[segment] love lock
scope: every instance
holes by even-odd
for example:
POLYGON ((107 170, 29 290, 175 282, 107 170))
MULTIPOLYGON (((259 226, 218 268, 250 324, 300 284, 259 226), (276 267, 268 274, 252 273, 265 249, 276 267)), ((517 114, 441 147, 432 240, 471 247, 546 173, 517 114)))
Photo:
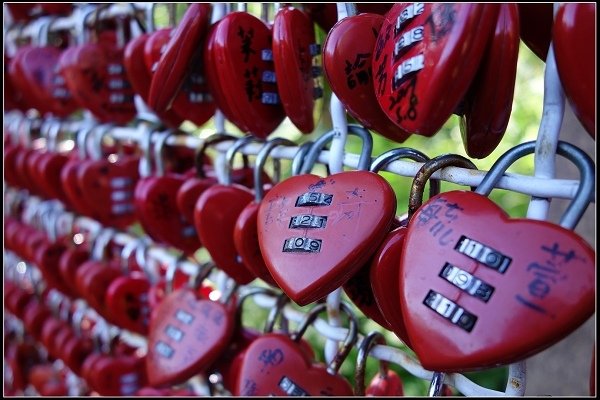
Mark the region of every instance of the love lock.
MULTIPOLYGON (((77 180, 82 196, 79 200, 87 203, 85 208, 92 211, 91 216, 104 224, 120 229, 128 228, 136 219, 132 198, 136 183, 139 178, 139 157, 121 152, 121 154, 113 154, 105 158, 103 152, 103 139, 113 126, 110 125, 102 125, 95 129, 95 153, 93 159, 82 162, 77 173, 77 180)), ((86 137, 84 137, 84 147, 86 137)))
POLYGON ((139 239, 126 244, 121 252, 121 256, 123 271, 123 275, 112 281, 108 287, 105 296, 106 305, 112 316, 112 320, 116 325, 120 327, 142 335, 147 335, 150 316, 150 310, 148 294, 151 286, 151 283, 146 273, 139 271, 131 271, 129 267, 129 259, 138 246, 142 246, 146 245, 139 239))
MULTIPOLYGON (((370 269, 370 280, 374 298, 376 303, 384 317, 391 326, 391 330, 408 346, 411 347, 411 343, 407 333, 403 317, 398 305, 400 297, 397 283, 399 279, 399 264, 403 249, 405 236, 407 231, 406 227, 409 219, 421 203, 421 199, 417 199, 413 196, 409 200, 409 211, 405 219, 401 219, 400 226, 391 231, 381 244, 371 262, 370 269)), ((389 155, 383 154, 372 163, 372 170, 378 170, 398 156, 408 158, 422 162, 428 162, 429 158, 423 154, 413 149, 397 149, 397 151, 392 150, 389 155)), ((447 155, 434 161, 437 166, 444 165, 453 165, 471 169, 475 169, 475 165, 465 158, 460 156, 447 155)), ((440 184, 438 180, 433 180, 430 184, 429 198, 439 194, 440 184)), ((417 179, 422 179, 420 174, 417 179)))
POLYGON ((152 70, 153 74, 147 103, 156 111, 163 112, 172 106, 178 114, 195 123, 201 125, 211 117, 215 108, 211 101, 207 102, 206 80, 204 76, 202 54, 203 43, 208 30, 212 8, 210 4, 204 3, 192 3, 187 9, 177 27, 173 29, 173 34, 164 45, 164 50, 160 55, 160 59, 156 59, 156 68, 152 70), (192 85, 202 84, 203 92, 198 93, 188 92, 192 85), (201 115, 201 119, 189 112, 190 108, 201 115), (183 96, 179 95, 179 100, 177 99, 179 91, 183 91, 183 96), (206 97, 201 100, 202 96, 206 97))
POLYGON ((438 132, 454 111, 464 96, 475 75, 496 23, 500 6, 495 4, 439 3, 396 3, 386 15, 378 36, 372 61, 373 77, 376 97, 382 109, 391 120, 406 132, 427 136, 431 136, 438 132))
MULTIPOLYGON (((119 37, 124 37, 124 21, 116 19, 117 30, 95 31, 95 42, 87 42, 81 37, 81 44, 62 54, 58 62, 58 66, 74 99, 82 106, 89 110, 102 122, 111 122, 119 124, 125 124, 131 121, 136 115, 136 109, 134 103, 134 92, 128 81, 123 62, 124 43, 119 43, 119 37)), ((82 37, 86 28, 87 19, 91 13, 96 12, 96 29, 97 25, 99 9, 95 10, 84 15, 81 22, 82 26, 81 31, 82 37)))
MULTIPOLYGON (((146 359, 146 369, 150 385, 155 386, 172 385, 186 381, 194 375, 202 372, 209 368, 221 355, 226 349, 232 337, 235 326, 235 306, 226 304, 236 287, 228 294, 222 295, 219 302, 197 297, 196 289, 188 286, 178 289, 167 295, 153 311, 150 323, 148 341, 148 351, 146 359)), ((212 269, 214 265, 208 264, 208 270, 212 269)), ((202 270, 201 275, 208 272, 202 270)))
POLYGON ((398 142, 403 142, 409 137, 410 133, 406 132, 390 120, 380 107, 375 96, 375 90, 371 63, 378 34, 385 19, 382 15, 363 13, 358 15, 350 16, 342 19, 329 31, 323 47, 323 65, 326 77, 333 91, 347 109, 349 114, 367 128, 391 140, 398 142))
POLYGON ((308 173, 325 143, 334 135, 334 131, 319 138, 312 147, 303 166, 301 175, 291 177, 275 185, 265 196, 260 206, 258 216, 258 233, 260 248, 266 264, 273 278, 286 294, 299 305, 305 305, 322 298, 349 280, 367 260, 388 231, 395 212, 396 200, 392 187, 380 176, 368 171, 372 142, 371 136, 364 128, 349 124, 349 133, 360 136, 364 141, 358 171, 344 171, 324 178, 308 173))
POLYGON ((519 13, 517 4, 501 4, 497 19, 496 26, 474 79, 460 107, 462 111, 460 126, 464 146, 468 155, 473 158, 485 158, 498 146, 505 132, 509 121, 512 105, 517 69, 517 62, 520 42, 519 37, 519 13))
MULTIPOLYGON (((377 251, 362 267, 353 277, 344 284, 344 290, 357 307, 367 316, 385 328, 395 332, 406 343, 407 337, 404 333, 402 318, 398 313, 397 269, 402 242, 396 238, 392 238, 399 234, 403 237, 407 220, 401 220, 397 217, 392 224, 390 230, 377 251), (390 245, 398 249, 393 255, 389 251, 390 245)), ((397 159, 406 158, 421 162, 429 160, 427 156, 417 150, 409 148, 397 148, 384 153, 377 157, 371 165, 370 171, 377 173, 389 163, 397 159)), ((439 193, 439 181, 433 181, 430 195, 439 193)))
POLYGON ((272 49, 272 32, 266 23, 246 12, 232 12, 216 23, 209 35, 204 54, 207 78, 210 90, 215 96, 218 107, 228 119, 244 132, 264 139, 277 128, 286 116, 279 97, 277 86, 272 77, 274 71, 272 49), (216 95, 221 92, 222 96, 216 95))
MULTIPOLYGON (((512 218, 486 197, 507 168, 518 158, 534 152, 535 142, 528 142, 511 149, 497 160, 474 193, 466 191, 452 191, 434 196, 419 208, 409 221, 400 263, 399 286, 401 310, 412 347, 425 369, 443 372, 466 371, 493 367, 522 360, 539 352, 565 337, 594 313, 595 252, 582 238, 572 231, 589 203, 594 187, 594 163, 584 152, 565 142, 558 142, 558 153, 576 164, 581 174, 581 181, 574 199, 558 225, 546 221, 512 218)), ((423 183, 414 183, 410 197, 419 195, 423 183)), ((433 171, 424 166, 419 173, 429 177, 433 171)))
POLYGON ((246 187, 232 182, 230 173, 235 153, 251 141, 261 141, 251 136, 246 136, 237 140, 228 150, 226 154, 227 161, 226 180, 223 184, 215 184, 203 192, 196 203, 194 211, 194 222, 201 241, 218 267, 235 280, 239 284, 247 284, 257 277, 247 268, 239 257, 234 244, 234 229, 239 215, 253 199, 253 192, 246 187), (215 235, 215 227, 219 229, 219 235, 215 235))
POLYGON ((376 375, 372 379, 365 391, 365 373, 368 354, 376 344, 385 345, 386 343, 385 337, 377 331, 373 331, 362 340, 358 350, 355 373, 355 379, 354 396, 404 396, 403 384, 401 379, 397 373, 389 368, 388 362, 381 360, 379 362, 379 369, 376 375))
MULTIPOLYGON (((270 285, 277 286, 270 273, 266 265, 260 250, 257 232, 257 221, 258 211, 265 192, 261 175, 268 156, 273 149, 278 146, 296 146, 290 140, 282 138, 275 138, 266 142, 261 148, 257 155, 255 162, 254 176, 255 186, 255 199, 246 205, 244 209, 240 212, 235 224, 233 235, 234 245, 237 253, 248 270, 250 270, 254 275, 270 285)), ((279 162, 278 159, 273 162, 279 162)))
POLYGON ((288 6, 280 9, 275 16, 273 24, 273 31, 272 52, 278 91, 285 112, 295 126, 303 133, 308 134, 313 132, 320 115, 321 102, 317 102, 323 95, 321 77, 322 73, 318 57, 320 53, 320 46, 316 42, 313 22, 309 18, 302 10, 288 6))
POLYGON ((595 95, 592 89, 595 85, 595 58, 589 58, 590 52, 596 45, 596 39, 593 33, 596 16, 596 5, 591 4, 583 4, 561 5, 557 11, 552 33, 552 41, 555 54, 557 68, 563 88, 576 116, 591 137, 595 139, 596 124, 595 101, 595 95), (573 57, 586 58, 574 64, 573 57))
POLYGON ((308 327, 325 308, 326 304, 320 304, 314 307, 306 316, 296 332, 292 335, 277 333, 266 334, 253 341, 247 349, 242 363, 236 386, 233 392, 235 396, 350 396, 353 392, 350 383, 341 375, 337 372, 357 338, 357 325, 356 318, 347 304, 342 302, 341 308, 349 317, 349 327, 348 334, 342 346, 331 363, 327 366, 323 364, 314 362, 313 357, 306 353, 299 341, 308 327))
MULTIPOLYGON (((183 174, 173 173, 166 173, 164 165, 164 149, 167 139, 173 135, 169 131, 161 134, 154 147, 154 158, 156 165, 156 175, 145 177, 135 190, 135 199, 136 213, 145 231, 156 240, 174 247, 189 255, 194 253, 202 246, 193 225, 178 212, 176 200, 176 194, 187 178, 183 174)), ((149 133, 148 141, 152 140, 149 133)))

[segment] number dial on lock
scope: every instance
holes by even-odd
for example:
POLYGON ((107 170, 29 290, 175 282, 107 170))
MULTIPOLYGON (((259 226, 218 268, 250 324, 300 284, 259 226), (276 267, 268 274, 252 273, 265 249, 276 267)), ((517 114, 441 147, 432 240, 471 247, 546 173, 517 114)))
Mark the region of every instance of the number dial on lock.
POLYGON ((390 119, 406 132, 427 136, 431 136, 438 132, 454 111, 464 96, 476 72, 497 19, 499 4, 437 3, 396 3, 386 15, 375 46, 372 67, 376 97, 382 109, 390 119))
POLYGON ((595 254, 592 248, 575 233, 549 222, 509 218, 505 212, 485 197, 471 192, 454 191, 435 196, 419 208, 409 223, 401 258, 399 286, 402 312, 412 347, 425 369, 436 371, 466 371, 503 365, 524 359, 559 341, 588 319, 594 312, 595 254))

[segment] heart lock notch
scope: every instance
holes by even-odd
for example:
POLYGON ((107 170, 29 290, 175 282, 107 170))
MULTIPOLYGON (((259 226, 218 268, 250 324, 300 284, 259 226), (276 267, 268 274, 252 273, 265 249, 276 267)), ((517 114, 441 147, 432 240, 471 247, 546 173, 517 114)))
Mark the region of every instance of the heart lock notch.
POLYGON ((501 4, 496 24, 489 44, 486 49, 478 70, 461 104, 460 127, 464 146, 469 157, 481 159, 486 157, 494 151, 504 136, 511 114, 515 86, 520 39, 519 34, 519 10, 517 4, 501 4))
POLYGON ((362 339, 358 349, 355 372, 355 379, 354 396, 404 396, 403 384, 399 375, 394 371, 390 369, 388 361, 379 360, 379 368, 376 374, 365 389, 365 377, 367 358, 375 345, 386 345, 385 337, 379 331, 372 331, 362 339))
POLYGON ((148 341, 148 352, 146 360, 146 368, 150 385, 154 386, 173 385, 184 382, 193 376, 206 370, 219 358, 228 347, 235 329, 235 306, 227 303, 238 285, 229 286, 230 292, 222 295, 219 302, 197 297, 195 288, 208 274, 215 265, 208 262, 199 273, 199 277, 194 284, 176 290, 167 295, 152 313, 148 341))
MULTIPOLYGON (((262 172, 266 162, 267 158, 273 149, 278 146, 295 146, 295 143, 283 138, 273 138, 265 143, 261 148, 257 155, 254 168, 255 194, 254 200, 247 204, 244 209, 240 212, 235 224, 233 235, 234 245, 237 253, 248 270, 250 270, 254 275, 270 285, 277 287, 276 283, 272 277, 266 265, 260 250, 257 231, 258 211, 265 192, 262 179, 262 172)), ((279 163, 279 159, 275 159, 274 163, 279 163)))
POLYGON ((252 202, 254 196, 251 190, 244 186, 232 183, 231 172, 234 157, 236 153, 251 141, 260 142, 261 140, 249 135, 239 139, 227 150, 224 174, 225 178, 223 182, 212 186, 203 192, 196 203, 194 211, 194 222, 201 241, 218 267, 239 284, 246 284, 257 278, 243 263, 235 247, 234 238, 235 225, 240 214, 248 204, 252 202), (219 234, 215 235, 215 229, 219 229, 219 234))
MULTIPOLYGON (((407 220, 403 218, 396 217, 388 233, 376 252, 352 278, 344 284, 344 291, 359 309, 367 316, 385 328, 394 332, 408 345, 408 340, 401 317, 398 311, 399 296, 397 291, 398 271, 398 263, 407 220)), ((397 148, 386 152, 377 157, 371 165, 370 171, 376 173, 393 161, 406 158, 419 162, 425 162, 430 159, 420 151, 410 148, 397 148)), ((439 193, 439 184, 437 180, 432 181, 430 196, 439 193)))
POLYGON ((366 13, 347 17, 337 22, 328 34, 323 47, 323 65, 326 77, 333 91, 346 108, 349 114, 368 129, 396 142, 404 142, 410 134, 399 127, 386 115, 379 105, 376 97, 371 63, 378 35, 385 18, 381 15, 366 13))
POLYGON ((596 98, 594 90, 596 83, 594 48, 596 48, 596 37, 594 33, 596 17, 596 4, 563 4, 558 8, 552 29, 552 42, 559 76, 566 95, 576 116, 590 136, 595 139, 596 135, 596 112, 595 104, 596 98), (579 58, 581 62, 574 62, 573 56, 579 58))
MULTIPOLYGON (((177 193, 187 179, 185 175, 171 172, 165 172, 164 150, 167 140, 174 135, 169 131, 160 133, 154 144, 155 175, 146 176, 135 189, 135 198, 136 212, 145 231, 154 239, 172 246, 189 255, 194 254, 201 246, 197 233, 192 223, 182 216, 177 207, 177 193)), ((148 142, 152 141, 152 134, 148 131, 148 142)))
POLYGON ((297 304, 305 305, 320 299, 341 286, 356 273, 372 254, 389 229, 396 209, 396 200, 392 187, 380 176, 368 171, 372 146, 372 139, 368 131, 358 125, 348 125, 348 132, 364 140, 358 171, 344 171, 325 178, 309 173, 322 148, 337 132, 332 131, 324 135, 315 142, 304 161, 301 174, 280 182, 269 191, 261 203, 258 216, 258 232, 260 248, 269 271, 280 288, 297 304))
POLYGON ((58 62, 58 66, 69 90, 74 99, 83 107, 91 111, 98 120, 105 123, 127 124, 137 115, 134 100, 135 93, 128 80, 123 61, 125 42, 127 34, 126 21, 118 18, 114 22, 116 29, 106 29, 100 32, 98 15, 102 12, 99 6, 92 11, 84 12, 80 22, 80 44, 72 49, 64 52, 58 62), (86 33, 89 17, 95 13, 94 33, 86 33), (87 38, 92 34, 94 39, 87 38))
POLYGON ((218 107, 228 120, 232 121, 240 130, 260 138, 265 138, 277 128, 286 116, 274 77, 274 68, 272 46, 272 32, 267 23, 246 12, 237 11, 228 14, 213 27, 208 39, 204 57, 207 63, 206 70, 210 93, 223 93, 224 96, 216 96, 218 107))
POLYGON ((338 371, 357 339, 357 322, 350 306, 343 302, 340 305, 341 310, 348 315, 349 325, 347 337, 330 364, 326 365, 314 362, 313 358, 308 355, 299 341, 307 329, 320 313, 325 310, 326 304, 318 304, 307 314, 296 332, 291 335, 279 333, 272 333, 263 335, 254 341, 247 349, 243 360, 234 395, 241 396, 351 396, 353 392, 351 385, 338 371))
POLYGON ((440 3, 396 3, 386 15, 378 36, 372 61, 373 78, 376 96, 380 106, 389 119, 406 132, 430 137, 436 133, 450 117, 466 93, 474 77, 495 26, 500 5, 494 4, 440 3))
MULTIPOLYGON (((557 153, 575 163, 581 174, 580 184, 574 199, 561 219, 559 225, 546 221, 510 217, 494 203, 486 197, 511 163, 523 156, 534 152, 536 142, 529 142, 516 146, 499 158, 474 192, 453 191, 434 196, 417 210, 409 222, 400 263, 400 279, 401 309, 412 346, 425 369, 442 372, 468 371, 499 366, 522 360, 539 352, 565 337, 594 313, 595 252, 582 238, 572 231, 589 203, 594 187, 594 163, 582 150, 559 140, 557 153)), ((418 184, 413 184, 412 196, 419 192, 418 184)))
POLYGON ((316 41, 313 22, 302 10, 288 6, 282 8, 276 13, 273 24, 272 54, 279 96, 286 114, 295 126, 304 134, 312 133, 319 118, 322 107, 322 101, 318 101, 323 97, 322 78, 322 69, 320 65, 320 59, 321 47, 316 41))
POLYGON ((92 159, 81 164, 77 176, 77 181, 87 208, 92 210, 94 218, 106 225, 119 229, 125 229, 135 222, 136 218, 133 200, 133 195, 139 176, 139 156, 126 154, 123 149, 118 153, 113 153, 105 156, 103 141, 112 128, 112 125, 100 125, 93 130, 94 140, 92 159))

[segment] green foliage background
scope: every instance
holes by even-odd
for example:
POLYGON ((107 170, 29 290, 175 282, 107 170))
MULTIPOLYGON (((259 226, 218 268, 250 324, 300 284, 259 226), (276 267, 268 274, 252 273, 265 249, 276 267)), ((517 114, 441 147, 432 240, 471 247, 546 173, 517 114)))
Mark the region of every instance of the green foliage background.
MULTIPOLYGON (((531 52, 522 42, 519 52, 517 77, 511 117, 503 140, 494 152, 483 160, 472 160, 480 170, 488 170, 497 158, 509 149, 520 143, 535 140, 541 119, 543 102, 544 63, 531 52)), ((422 151, 430 157, 448 153, 458 154, 467 157, 463 145, 457 116, 452 116, 438 133, 430 138, 413 135, 403 143, 395 143, 373 132, 373 158, 392 148, 401 147, 411 147, 422 151)), ((331 118, 328 107, 331 91, 324 79, 325 96, 317 112, 321 114, 318 126, 311 135, 303 135, 287 118, 269 138, 285 137, 297 143, 315 139, 332 128, 331 118)), ((514 217, 525 216, 530 197, 518 193, 497 189, 489 196, 510 215, 514 217)), ((464 374, 479 384, 487 388, 504 391, 506 387, 507 368, 497 368, 474 373, 464 374)), ((385 172, 380 173, 394 186, 397 197, 397 215, 406 212, 412 179, 385 172)), ((430 382, 416 378, 397 365, 390 364, 390 368, 394 369, 403 379, 405 396, 425 396, 430 382)), ((391 332, 387 331, 356 310, 359 321, 359 331, 364 335, 374 330, 380 331, 384 334, 389 345, 411 351, 391 332)), ((251 303, 244 307, 243 324, 262 330, 268 312, 251 303)), ((324 338, 311 328, 307 332, 306 337, 314 347, 318 359, 323 360, 324 338)), ((357 349, 355 347, 342 366, 340 372, 353 383, 357 349)), ((532 175, 533 171, 533 157, 527 157, 512 165, 510 172, 532 175)), ((206 137, 215 132, 212 120, 200 128, 186 122, 183 129, 195 132, 201 137, 206 137)), ((160 4, 156 10, 155 18, 157 27, 169 26, 168 7, 164 4, 160 4)), ((378 361, 368 358, 366 379, 369 380, 377 373, 378 361)), ((360 142, 357 138, 349 137, 347 151, 356 154, 360 153, 360 142)), ((260 17, 260 3, 248 3, 248 11, 260 17)), ((443 181, 441 191, 466 188, 443 181)), ((290 161, 282 160, 283 179, 289 174, 290 161)), ((226 122, 226 130, 239 135, 243 134, 233 124, 226 122)), ((176 8, 178 21, 188 5, 181 3, 176 8)), ((318 41, 322 44, 327 34, 317 27, 318 41)), ((207 258, 206 250, 200 250, 196 256, 200 260, 207 258)), ((318 174, 325 174, 325 168, 318 165, 314 171, 318 174)), ((272 172, 272 165, 266 165, 267 172, 272 172)), ((344 293, 343 299, 349 301, 344 293)))

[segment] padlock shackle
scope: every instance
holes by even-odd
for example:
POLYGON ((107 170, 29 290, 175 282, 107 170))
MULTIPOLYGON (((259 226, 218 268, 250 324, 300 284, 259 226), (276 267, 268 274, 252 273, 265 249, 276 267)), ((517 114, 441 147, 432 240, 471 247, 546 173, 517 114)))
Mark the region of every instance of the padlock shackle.
POLYGON ((246 300, 247 299, 258 294, 269 295, 275 297, 278 293, 273 289, 269 287, 252 287, 246 290, 238 297, 236 307, 236 320, 238 326, 242 326, 242 320, 243 306, 246 300))
POLYGON ((301 144, 298 148, 298 150, 294 156, 292 162, 291 171, 292 169, 292 176, 296 176, 296 175, 300 174, 301 169, 308 153, 314 142, 310 141, 301 144))
MULTIPOLYGON (((572 201, 558 223, 563 227, 569 229, 574 229, 578 223, 586 209, 594 193, 595 185, 595 166, 593 160, 583 151, 577 147, 569 143, 562 141, 558 141, 557 148, 557 153, 571 161, 576 165, 580 173, 580 183, 572 201)), ((524 156, 535 153, 536 141, 530 141, 516 146, 506 152, 496 160, 475 191, 476 193, 487 196, 498 182, 510 165, 524 156)))
POLYGON ((443 154, 428 161, 421 167, 415 176, 410 192, 409 199, 408 220, 410 221, 417 210, 422 204, 422 200, 424 188, 427 181, 435 171, 449 166, 453 166, 471 169, 478 169, 473 162, 465 157, 454 154, 443 154))
MULTIPOLYGON (((357 319, 351 307, 346 302, 340 302, 340 309, 348 315, 349 324, 348 333, 342 345, 331 362, 327 367, 327 372, 335 375, 348 355, 358 336, 358 324, 357 319)), ((320 313, 326 310, 327 303, 322 303, 317 305, 307 313, 305 317, 300 324, 297 331, 291 335, 291 339, 296 342, 300 342, 299 341, 306 331, 309 325, 312 324, 320 313)))
MULTIPOLYGON (((385 152, 373 160, 370 169, 371 172, 377 173, 393 161, 406 158, 415 161, 425 163, 431 159, 426 155, 418 150, 407 147, 400 147, 385 152)), ((429 197, 430 198, 440 193, 440 181, 437 179, 432 179, 430 185, 429 197)))
POLYGON ((246 145, 251 142, 256 142, 261 143, 264 141, 251 135, 247 135, 238 139, 237 139, 231 147, 229 147, 226 153, 226 162, 224 165, 225 169, 224 180, 224 185, 232 185, 232 180, 231 173, 233 166, 233 159, 235 155, 240 149, 246 145))
MULTIPOLYGON (((362 138, 363 144, 357 168, 359 170, 369 170, 371 163, 371 157, 373 145, 373 140, 371 135, 368 130, 359 125, 353 124, 348 124, 348 133, 362 138)), ((325 145, 333 140, 334 136, 339 133, 335 130, 332 130, 325 133, 314 142, 306 156, 300 172, 302 174, 309 174, 325 145)))
POLYGON ((154 144, 154 148, 153 149, 154 153, 155 171, 157 176, 161 177, 165 175, 165 168, 164 155, 163 153, 166 142, 173 134, 173 133, 169 131, 165 131, 160 134, 157 140, 154 144))
MULTIPOLYGON (((386 345, 385 337, 379 331, 372 331, 362 340, 358 350, 356 362, 354 396, 365 396, 365 376, 367 359, 368 355, 374 346, 378 344, 381 345, 386 345)), ((386 361, 380 360, 380 369, 379 373, 383 376, 387 376, 387 370, 388 364, 386 361)))
MULTIPOLYGON (((206 151, 210 146, 227 141, 233 141, 239 138, 232 135, 225 133, 215 133, 203 140, 201 144, 196 151, 195 155, 195 159, 196 176, 199 178, 206 178, 206 175, 204 171, 204 158, 206 151)), ((244 165, 247 166, 248 161, 247 157, 244 153, 244 165)))
POLYGON ((269 140, 262 146, 257 155, 253 171, 255 192, 255 200, 258 204, 264 197, 264 191, 262 179, 262 174, 267 158, 273 149, 278 146, 295 146, 295 143, 288 139, 284 138, 274 138, 269 140))
POLYGON ((276 303, 270 310, 265 323, 264 332, 267 333, 272 333, 276 322, 278 317, 280 317, 283 325, 287 328, 287 320, 284 315, 283 312, 284 307, 291 301, 289 297, 284 293, 280 293, 277 297, 276 303))

